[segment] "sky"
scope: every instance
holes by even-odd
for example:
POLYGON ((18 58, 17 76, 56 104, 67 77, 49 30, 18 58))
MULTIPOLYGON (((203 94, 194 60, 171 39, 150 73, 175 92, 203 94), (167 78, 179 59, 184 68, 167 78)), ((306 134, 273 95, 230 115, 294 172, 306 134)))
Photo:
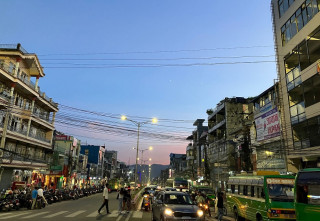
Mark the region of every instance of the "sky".
POLYGON ((221 1, 203 0, 199 1, 183 0, 157 0, 115 1, 98 0, 86 1, 82 0, 54 1, 32 0, 27 1, 11 0, 2 2, 0 10, 0 23, 1 27, 0 44, 13 44, 20 43, 28 52, 37 54, 46 76, 39 80, 40 89, 60 105, 55 125, 57 130, 76 137, 84 144, 103 145, 110 150, 117 150, 119 159, 131 165, 135 160, 135 152, 132 148, 137 146, 137 126, 129 121, 120 121, 120 115, 125 114, 131 120, 139 122, 150 122, 151 118, 156 117, 160 120, 155 125, 148 123, 142 125, 139 147, 142 151, 153 145, 153 151, 144 151, 144 159, 152 158, 152 163, 169 164, 169 153, 184 153, 188 142, 184 139, 194 131, 193 122, 199 118, 207 119, 206 110, 215 107, 218 102, 226 97, 250 97, 257 96, 272 85, 277 77, 274 53, 270 0, 237 0, 221 1))

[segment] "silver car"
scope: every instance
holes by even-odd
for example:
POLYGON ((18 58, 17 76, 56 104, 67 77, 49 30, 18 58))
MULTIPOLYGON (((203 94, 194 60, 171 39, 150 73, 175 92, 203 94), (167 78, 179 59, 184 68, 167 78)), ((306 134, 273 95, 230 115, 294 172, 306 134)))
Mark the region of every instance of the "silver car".
POLYGON ((190 195, 184 192, 172 191, 161 191, 157 196, 152 205, 152 220, 154 221, 158 220, 163 221, 177 220, 188 221, 197 221, 204 220, 204 214, 202 210, 192 202, 190 195))

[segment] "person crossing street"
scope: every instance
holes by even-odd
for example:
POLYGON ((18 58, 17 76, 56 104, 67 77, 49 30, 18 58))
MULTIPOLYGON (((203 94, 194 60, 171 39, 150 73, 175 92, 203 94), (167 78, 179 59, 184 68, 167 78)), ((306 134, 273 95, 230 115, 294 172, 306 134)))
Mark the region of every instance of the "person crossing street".
POLYGON ((103 192, 103 203, 99 209, 98 210, 99 215, 101 211, 101 209, 105 206, 106 206, 106 210, 107 214, 110 214, 109 209, 108 203, 109 197, 108 184, 106 184, 104 189, 103 192))

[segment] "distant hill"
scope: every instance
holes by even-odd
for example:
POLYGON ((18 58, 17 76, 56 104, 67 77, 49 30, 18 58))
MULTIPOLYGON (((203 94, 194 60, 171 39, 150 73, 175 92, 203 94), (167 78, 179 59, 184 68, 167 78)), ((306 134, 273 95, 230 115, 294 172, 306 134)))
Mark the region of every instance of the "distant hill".
MULTIPOLYGON (((164 170, 168 168, 169 166, 169 165, 153 164, 151 166, 151 179, 157 177, 159 177, 161 173, 161 170, 164 170)), ((149 166, 147 165, 142 165, 143 170, 148 171, 149 166)), ((135 169, 135 165, 130 165, 129 168, 131 169, 135 169)), ((138 167, 139 169, 139 164, 138 167)))

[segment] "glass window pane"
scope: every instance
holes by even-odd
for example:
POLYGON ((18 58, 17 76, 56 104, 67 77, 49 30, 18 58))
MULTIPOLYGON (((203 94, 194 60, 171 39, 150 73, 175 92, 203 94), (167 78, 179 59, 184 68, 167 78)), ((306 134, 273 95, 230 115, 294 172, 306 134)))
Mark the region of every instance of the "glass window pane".
POLYGON ((301 71, 305 69, 305 68, 309 66, 309 60, 307 50, 307 46, 306 41, 303 41, 299 46, 299 51, 300 57, 299 55, 300 61, 300 65, 301 71))
POLYGON ((293 72, 289 72, 287 75, 287 83, 291 82, 292 80, 293 82, 293 72))
POLYGON ((294 85, 297 86, 301 84, 302 82, 301 77, 298 77, 298 78, 294 80, 294 85))
POLYGON ((279 17, 283 17, 282 16, 284 13, 283 3, 281 3, 283 2, 279 3, 279 17))
POLYGON ((300 76, 300 68, 298 67, 294 69, 293 72, 293 77, 294 79, 300 76))
POLYGON ((302 14, 304 26, 308 23, 308 18, 306 8, 303 8, 302 10, 302 14))
POLYGON ((295 15, 293 15, 290 20, 291 22, 291 35, 292 37, 296 35, 297 31, 297 27, 295 15))
POLYGON ((283 10, 286 11, 287 11, 288 7, 289 7, 288 2, 288 0, 284 0, 283 3, 283 10))
POLYGON ((297 108, 298 107, 294 106, 290 108, 290 112, 291 116, 292 117, 296 116, 298 114, 297 109, 297 108))
POLYGON ((318 10, 318 5, 317 0, 313 0, 312 3, 313 10, 314 16, 317 12, 318 14, 319 8, 318 10))
POLYGON ((304 113, 305 111, 305 107, 304 102, 302 102, 297 105, 297 110, 298 114, 304 113))

